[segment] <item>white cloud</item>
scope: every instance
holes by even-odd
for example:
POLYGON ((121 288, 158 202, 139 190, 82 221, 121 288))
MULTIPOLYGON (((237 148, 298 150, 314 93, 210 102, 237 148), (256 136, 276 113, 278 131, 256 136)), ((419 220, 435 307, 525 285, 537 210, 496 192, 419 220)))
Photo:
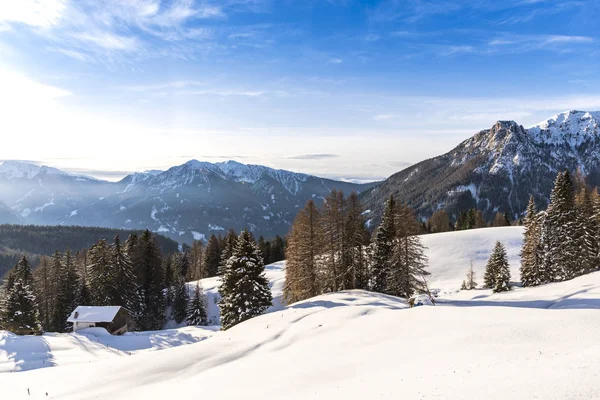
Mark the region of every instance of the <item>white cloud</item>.
POLYGON ((344 61, 342 59, 338 58, 330 58, 329 61, 329 63, 336 64, 340 64, 344 61))
POLYGON ((0 2, 0 22, 19 23, 41 28, 48 28, 52 26, 57 25, 60 21, 66 8, 67 0, 4 0, 0 2))
POLYGON ((375 115, 373 118, 373 120, 378 121, 384 121, 389 120, 394 118, 394 115, 392 114, 378 114, 380 115, 375 115))

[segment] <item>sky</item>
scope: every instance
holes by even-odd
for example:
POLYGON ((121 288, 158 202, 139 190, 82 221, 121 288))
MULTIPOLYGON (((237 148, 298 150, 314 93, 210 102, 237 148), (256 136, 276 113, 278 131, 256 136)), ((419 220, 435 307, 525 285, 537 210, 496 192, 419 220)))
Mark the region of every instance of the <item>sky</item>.
POLYGON ((194 159, 206 161, 234 160, 336 178, 370 180, 383 178, 421 160, 447 152, 463 140, 499 120, 514 120, 527 127, 567 110, 600 110, 600 23, 600 2, 593 0, 377 0, 1 0, 0 9, 0 159, 29 160, 114 181, 133 171, 164 169, 194 159))

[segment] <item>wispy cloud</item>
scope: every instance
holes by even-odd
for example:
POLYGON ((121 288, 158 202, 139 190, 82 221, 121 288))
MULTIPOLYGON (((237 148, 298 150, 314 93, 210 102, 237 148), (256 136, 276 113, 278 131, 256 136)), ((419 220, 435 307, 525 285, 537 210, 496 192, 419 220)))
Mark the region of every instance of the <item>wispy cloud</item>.
POLYGON ((340 64, 344 61, 342 59, 338 58, 330 58, 328 61, 329 63, 334 64, 340 64))
POLYGON ((380 115, 375 115, 372 119, 376 121, 386 121, 394 118, 394 114, 378 114, 380 115))
POLYGON ((596 41, 593 37, 585 36, 553 35, 526 35, 504 34, 489 41, 490 50, 497 52, 523 52, 543 49, 548 50, 562 50, 567 46, 592 44, 596 41))
POLYGON ((335 158, 339 157, 339 155, 335 154, 324 153, 322 154, 305 154, 286 157, 285 158, 292 160, 319 160, 335 158))

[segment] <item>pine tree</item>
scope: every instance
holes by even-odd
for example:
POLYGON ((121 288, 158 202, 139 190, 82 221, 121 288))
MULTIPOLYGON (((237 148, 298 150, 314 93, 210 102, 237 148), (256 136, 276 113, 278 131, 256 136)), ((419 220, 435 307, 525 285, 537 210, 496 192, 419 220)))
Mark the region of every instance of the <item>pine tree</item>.
POLYGON ((208 324, 208 317, 206 301, 206 297, 199 282, 197 282, 195 287, 194 294, 191 299, 188 306, 186 320, 188 325, 196 326, 208 324))
POLYGON ((67 319, 70 314, 79 304, 79 300, 80 278, 69 249, 64 253, 63 262, 63 274, 62 274, 60 287, 58 293, 62 307, 62 315, 60 315, 61 328, 63 332, 68 329, 67 319))
POLYGON ((496 286, 496 279, 498 275, 498 268, 499 264, 497 259, 497 255, 499 254, 501 243, 497 242, 490 256, 486 265, 484 276, 484 288, 489 289, 494 289, 496 286))
POLYGON ((105 306, 117 305, 114 297, 116 290, 113 271, 111 261, 111 253, 106 240, 102 239, 90 248, 88 255, 89 269, 89 283, 91 288, 93 288, 92 299, 94 305, 105 306))
POLYGON ((221 253, 219 265, 218 270, 218 274, 222 276, 226 264, 228 260, 232 255, 237 241, 237 235, 233 229, 230 229, 226 235, 223 239, 221 246, 221 253))
POLYGON ((317 257, 320 251, 320 247, 321 243, 318 223, 319 217, 319 213, 313 201, 309 200, 304 208, 297 214, 288 237, 287 263, 286 261, 284 296, 287 304, 291 304, 317 295, 320 291, 317 278, 317 257))
POLYGON ((484 278, 484 283, 485 287, 491 289, 495 292, 510 290, 510 271, 507 259, 507 256, 505 248, 501 242, 496 242, 496 244, 486 266, 484 278))
POLYGON ((232 255, 227 262, 219 291, 221 298, 219 304, 223 329, 228 329, 241 322, 264 313, 272 304, 272 294, 267 280, 264 274, 264 263, 261 254, 248 231, 244 230, 240 235, 232 255))
POLYGON ((177 274, 174 282, 173 295, 174 293, 172 315, 175 322, 179 324, 186 320, 188 314, 188 310, 189 296, 187 287, 185 282, 185 278, 181 275, 177 274))
POLYGON ((36 295, 38 302, 38 307, 40 315, 40 320, 42 328, 47 332, 51 327, 51 321, 53 306, 53 300, 54 296, 53 292, 53 288, 51 284, 51 277, 52 273, 50 269, 50 263, 47 257, 43 256, 40 261, 40 265, 33 271, 36 291, 36 295))
POLYGON ((186 280, 189 281, 194 281, 204 278, 203 273, 204 267, 203 263, 204 255, 203 243, 199 240, 195 240, 192 244, 190 251, 190 271, 186 280))
POLYGON ((221 259, 221 250, 220 246, 219 241, 213 233, 210 238, 205 248, 204 255, 204 278, 217 276, 221 259))
POLYGON ((533 196, 531 196, 526 210, 524 222, 524 238, 521 253, 521 280, 524 287, 539 285, 547 280, 543 271, 541 247, 541 229, 535 203, 533 196))
POLYGON ((350 287, 360 289, 367 289, 369 275, 368 266, 367 249, 370 239, 370 234, 366 226, 366 222, 363 213, 363 207, 356 192, 352 192, 347 200, 347 209, 346 226, 345 230, 347 247, 347 253, 349 273, 353 281, 350 287))
POLYGON ((33 276, 27 258, 23 256, 14 268, 10 272, 5 284, 5 293, 4 306, 2 312, 2 325, 8 330, 16 334, 40 334, 42 330, 39 318, 39 312, 35 293, 33 276))
POLYGON ((111 292, 109 296, 113 305, 121 306, 129 309, 133 308, 136 300, 136 278, 133 269, 132 261, 128 253, 122 248, 118 234, 114 240, 114 242, 110 249, 110 255, 111 283, 109 291, 111 292))
POLYGON ((424 248, 419 237, 419 225, 412 209, 405 205, 401 205, 397 207, 396 220, 396 238, 389 270, 388 272, 387 293, 396 296, 409 298, 416 292, 421 293, 425 291, 426 286, 425 277, 430 274, 425 271, 427 264, 427 260, 424 252, 424 248))
POLYGON ((499 241, 495 247, 493 256, 494 260, 496 273, 495 280, 495 284, 493 290, 496 293, 510 290, 510 271, 505 248, 499 241))
POLYGON ((598 268, 600 260, 599 255, 600 247, 597 239, 597 235, 599 227, 594 212, 594 204, 592 198, 592 194, 586 186, 583 186, 575 198, 576 206, 577 227, 576 225, 578 243, 577 244, 580 250, 579 255, 580 261, 576 266, 574 273, 577 276, 589 273, 598 268))
POLYGON ((66 319, 72 310, 67 298, 70 295, 66 292, 65 281, 66 269, 63 260, 63 256, 56 250, 51 260, 51 268, 53 280, 52 314, 50 320, 50 329, 54 332, 65 332, 67 325, 66 319))
POLYGON ((162 266, 161 254, 151 233, 147 229, 139 240, 136 246, 136 256, 134 257, 136 268, 137 285, 136 302, 134 308, 139 330, 154 330, 161 329, 165 316, 165 299, 163 295, 164 283, 164 273, 162 266))
POLYGON ((345 202, 343 198, 343 194, 334 189, 326 198, 322 207, 320 224, 321 226, 323 245, 323 264, 324 271, 322 288, 326 291, 335 291, 343 289, 345 281, 345 270, 342 257, 345 250, 344 235, 343 227, 344 223, 344 214, 345 202))
POLYGON ((550 197, 550 202, 545 215, 542 235, 544 251, 543 268, 547 276, 548 281, 559 281, 575 277, 578 269, 580 252, 578 246, 577 221, 575 209, 573 188, 569 172, 565 171, 564 173, 559 173, 550 197))
POLYGON ((278 235, 276 235, 276 237, 273 246, 272 244, 271 255, 271 263, 284 260, 285 258, 285 243, 283 239, 278 235))
POLYGON ((395 245, 396 231, 395 223, 396 213, 396 205, 393 196, 390 196, 385 208, 380 226, 377 231, 374 244, 371 278, 371 290, 382 293, 387 293, 387 286, 390 267, 395 245))

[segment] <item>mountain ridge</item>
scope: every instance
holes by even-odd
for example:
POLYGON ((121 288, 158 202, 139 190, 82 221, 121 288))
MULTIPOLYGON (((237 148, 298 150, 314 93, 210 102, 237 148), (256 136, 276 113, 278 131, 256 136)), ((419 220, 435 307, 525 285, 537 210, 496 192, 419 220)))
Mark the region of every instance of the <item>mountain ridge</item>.
POLYGON ((116 182, 103 181, 47 167, 21 162, 6 162, 0 165, 0 201, 7 207, 0 207, 0 222, 51 225, 101 226, 125 229, 150 229, 184 243, 207 238, 230 228, 238 230, 249 228, 257 234, 269 237, 286 234, 298 210, 311 198, 319 202, 334 188, 349 193, 353 191, 361 192, 375 185, 343 182, 259 165, 243 164, 232 160, 216 163, 194 160, 162 171, 155 170, 133 173, 116 182))
POLYGON ((530 193, 534 196, 538 207, 545 207, 549 201, 549 196, 556 174, 561 170, 567 169, 573 172, 579 169, 587 176, 588 183, 594 186, 600 184, 600 112, 571 110, 556 115, 529 128, 525 128, 514 121, 497 121, 491 128, 480 131, 463 141, 447 153, 424 160, 392 175, 377 187, 363 193, 362 198, 367 208, 371 210, 372 223, 378 223, 386 199, 393 194, 398 200, 416 208, 421 217, 425 218, 435 211, 444 208, 454 217, 462 210, 475 207, 482 210, 489 220, 497 212, 508 212, 514 219, 523 215, 530 193))

